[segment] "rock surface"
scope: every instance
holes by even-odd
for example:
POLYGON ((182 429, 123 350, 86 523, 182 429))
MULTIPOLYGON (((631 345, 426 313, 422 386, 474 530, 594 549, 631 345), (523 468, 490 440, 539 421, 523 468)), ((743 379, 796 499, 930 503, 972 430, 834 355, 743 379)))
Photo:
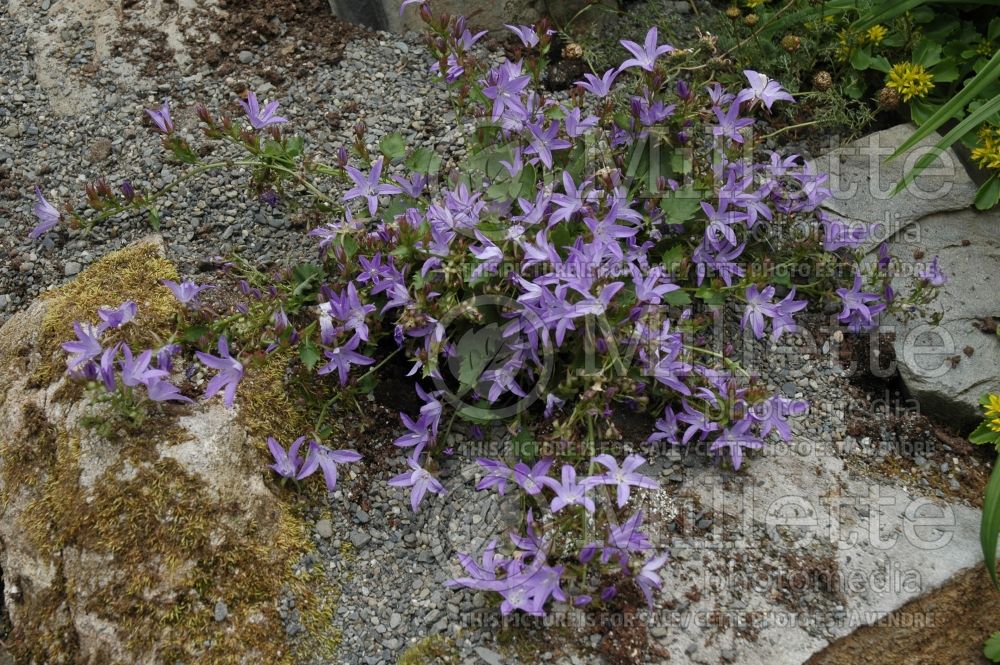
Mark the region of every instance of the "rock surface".
POLYGON ((823 205, 832 215, 869 224, 880 223, 883 228, 874 234, 866 245, 869 250, 926 215, 968 208, 974 199, 976 187, 953 149, 946 150, 903 191, 893 197, 890 193, 903 176, 941 137, 934 132, 915 146, 912 150, 890 162, 884 161, 916 130, 912 124, 902 124, 866 136, 816 159, 813 163, 819 171, 829 173, 832 197, 823 205))
POLYGON ((895 353, 900 374, 908 390, 919 402, 922 410, 943 421, 969 430, 981 420, 980 395, 1000 392, 1000 338, 995 334, 996 324, 989 324, 989 319, 1000 319, 1000 243, 997 239, 997 230, 1000 226, 1000 210, 981 212, 970 210, 925 216, 892 240, 893 254, 901 258, 906 273, 919 274, 937 256, 947 280, 931 308, 941 312, 940 325, 932 326, 919 317, 908 322, 895 321, 888 324, 895 328, 895 353))
MULTIPOLYGON (((104 437, 87 420, 109 418, 107 411, 82 398, 82 390, 63 376, 46 380, 53 309, 67 306, 58 290, 11 318, 0 330, 0 563, 12 632, 6 641, 20 663, 162 663, 203 659, 207 662, 279 662, 289 657, 275 603, 306 543, 304 532, 288 522, 288 509, 265 483, 258 449, 251 445, 236 412, 211 403, 152 411, 138 432, 125 425, 104 437)), ((130 297, 144 304, 156 286, 155 282, 137 293, 105 292, 108 306, 130 297)), ((107 260, 94 265, 70 284, 103 279, 99 271, 122 264, 107 260)), ((138 248, 162 250, 162 244, 150 240, 138 248)))

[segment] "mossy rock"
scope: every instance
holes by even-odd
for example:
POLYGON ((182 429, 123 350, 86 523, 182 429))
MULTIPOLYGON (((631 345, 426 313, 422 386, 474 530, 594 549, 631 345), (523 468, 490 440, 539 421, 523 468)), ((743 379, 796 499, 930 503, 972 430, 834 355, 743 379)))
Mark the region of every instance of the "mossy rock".
POLYGON ((240 400, 252 405, 253 420, 214 401, 157 413, 141 430, 106 438, 80 423, 92 408, 71 389, 59 344, 72 336, 72 320, 94 320, 96 308, 135 299, 139 306, 140 325, 128 326, 121 338, 141 349, 172 328, 178 305, 160 280, 177 278, 175 267, 164 258, 161 242, 145 241, 101 259, 72 282, 52 292, 0 327, 0 462, 0 564, 12 631, 6 642, 19 663, 297 663, 296 651, 332 652, 339 637, 330 625, 338 590, 324 573, 292 570, 313 546, 291 495, 271 483, 261 442, 251 426, 291 417, 293 405, 252 394, 253 385, 244 386, 240 400), (280 598, 292 595, 309 634, 290 643, 278 610, 280 598), (220 601, 226 605, 226 618, 217 622, 214 609, 220 601))

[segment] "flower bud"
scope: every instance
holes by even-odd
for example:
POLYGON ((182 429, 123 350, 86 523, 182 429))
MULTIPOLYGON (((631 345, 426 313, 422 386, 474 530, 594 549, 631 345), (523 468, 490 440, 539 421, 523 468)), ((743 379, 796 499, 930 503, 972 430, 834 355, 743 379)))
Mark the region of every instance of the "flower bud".
POLYGON ((577 60, 582 58, 584 54, 583 48, 579 43, 572 42, 565 46, 562 51, 562 58, 569 60, 577 60))
POLYGON ((783 36, 781 43, 781 47, 789 53, 794 53, 801 47, 801 39, 797 36, 790 34, 783 36))
POLYGON ((900 95, 898 91, 892 88, 886 87, 882 87, 877 94, 878 105, 882 108, 889 110, 897 108, 900 103, 900 95))
POLYGON ((758 23, 759 19, 758 15, 751 13, 744 17, 744 23, 748 26, 753 27, 758 23))
POLYGON ((677 82, 677 93, 679 98, 684 101, 688 101, 691 99, 692 95, 690 87, 685 80, 679 79, 677 82))
POLYGON ((812 83, 814 88, 819 91, 824 92, 830 89, 834 83, 831 75, 828 71, 820 70, 815 73, 812 79, 812 83))

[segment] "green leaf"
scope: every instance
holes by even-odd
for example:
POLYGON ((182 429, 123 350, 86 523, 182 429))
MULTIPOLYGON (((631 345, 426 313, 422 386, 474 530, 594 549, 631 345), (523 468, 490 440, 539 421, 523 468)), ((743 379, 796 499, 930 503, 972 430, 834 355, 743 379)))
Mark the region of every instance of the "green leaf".
POLYGON ((725 304, 726 300, 726 295, 724 291, 712 288, 706 285, 699 288, 696 292, 696 296, 710 306, 717 306, 725 304))
POLYGON ((960 75, 957 64, 952 59, 947 59, 942 61, 930 70, 930 73, 933 74, 933 81, 935 84, 940 83, 952 82, 958 79, 960 75))
POLYGON ((405 142, 402 136, 396 132, 383 137, 380 142, 380 151, 391 160, 394 160, 403 157, 405 153, 405 142))
POLYGON ((317 266, 310 262, 304 262, 295 266, 292 271, 292 276, 295 281, 296 285, 293 291, 293 296, 299 296, 311 289, 316 288, 321 280, 322 274, 322 270, 317 266))
POLYGON ((983 655, 992 662, 1000 662, 1000 632, 994 632, 986 641, 983 648, 983 655))
POLYGON ((983 506, 983 510, 980 529, 980 541, 986 567, 995 588, 1000 589, 997 578, 996 569, 996 554, 998 535, 1000 531, 1000 466, 995 465, 986 489, 983 506))
POLYGON ((857 75, 852 70, 846 77, 845 83, 843 87, 843 91, 846 96, 851 99, 858 100, 864 96, 865 90, 864 84, 857 75))
POLYGON ((867 47, 853 50, 850 57, 850 63, 854 69, 861 71, 868 69, 871 64, 871 55, 869 50, 867 47))
POLYGON ((442 162, 441 158, 428 148, 417 148, 406 161, 406 166, 412 171, 425 174, 435 173, 440 169, 442 162))
POLYGON ((197 325, 193 325, 184 330, 181 336, 184 341, 191 343, 197 342, 200 339, 210 333, 210 329, 205 326, 197 325))
POLYGON ((887 73, 891 70, 891 65, 885 56, 876 56, 871 59, 870 68, 883 73, 887 73))
POLYGON ((683 290, 678 290, 667 293, 662 297, 670 306, 681 307, 691 304, 692 300, 689 294, 683 290))
POLYGON ((307 338, 300 343, 299 348, 299 355, 302 362, 306 369, 311 372, 315 367, 321 356, 320 351, 311 339, 307 338))
POLYGON ((531 435, 527 429, 522 429, 511 440, 512 454, 519 460, 529 463, 533 462, 537 457, 539 448, 539 444, 531 435))
POLYGON ((994 41, 1000 39, 1000 16, 999 16, 992 19, 988 25, 987 38, 990 41, 994 41))
POLYGON ((478 329, 466 331, 462 336, 456 348, 456 352, 460 359, 459 368, 459 379, 463 393, 476 385, 482 373, 489 365, 502 345, 502 331, 497 323, 492 323, 478 329))
MULTIPOLYGON (((938 155, 967 133, 1000 109, 1000 96, 997 96, 971 113, 954 127, 924 155, 917 162, 893 190, 892 195, 896 194, 912 182, 921 171, 931 164, 938 155)), ((928 127, 939 125, 944 122, 935 120, 942 117, 942 112, 957 99, 963 96, 972 84, 943 106, 929 119, 924 122, 919 129, 892 154, 886 159, 889 161, 909 149, 933 130, 923 131, 928 127)), ((1000 51, 994 58, 1000 73, 1000 51)))
POLYGON ((304 139, 300 136, 297 135, 290 137, 287 141, 286 153, 291 157, 297 157, 302 154, 304 145, 304 139))
POLYGON ((912 61, 929 69, 941 61, 941 50, 942 48, 940 44, 924 38, 915 48, 911 57, 912 61))
POLYGON ((910 103, 911 119, 914 124, 920 125, 927 121, 933 114, 937 107, 931 103, 921 99, 913 99, 910 103))
POLYGON ((692 219, 700 208, 701 198, 690 188, 686 188, 678 190, 662 200, 660 207, 667 216, 667 221, 671 224, 682 224, 692 219))
POLYGON ((995 443, 1000 436, 1000 432, 996 432, 990 428, 988 422, 983 421, 969 436, 969 440, 971 443, 979 445, 995 443))
POLYGON ((1000 200, 1000 177, 993 175, 978 189, 975 199, 975 205, 978 210, 987 210, 993 208, 1000 200))
POLYGON ((148 210, 148 221, 150 225, 153 229, 158 231, 160 228, 160 217, 158 212, 155 207, 150 207, 148 210))

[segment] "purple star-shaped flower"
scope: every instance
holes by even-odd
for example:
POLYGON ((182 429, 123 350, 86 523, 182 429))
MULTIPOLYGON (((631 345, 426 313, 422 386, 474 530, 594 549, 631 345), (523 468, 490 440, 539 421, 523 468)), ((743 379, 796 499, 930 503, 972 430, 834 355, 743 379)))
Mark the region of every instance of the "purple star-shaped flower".
POLYGON ((934 287, 941 287, 947 282, 947 278, 941 270, 939 266, 939 258, 936 254, 927 268, 919 272, 918 277, 934 287))
POLYGON ((209 285, 198 285, 190 280, 185 280, 179 284, 172 280, 162 280, 162 283, 169 288, 177 300, 186 306, 197 305, 198 303, 197 299, 200 292, 216 287, 209 285))
POLYGON ((99 308, 97 314, 102 321, 98 327, 102 330, 113 328, 118 328, 133 320, 137 313, 137 304, 133 301, 126 301, 117 308, 99 308))
POLYGON ((744 70, 744 74, 749 81, 750 87, 739 92, 736 98, 738 104, 747 101, 755 102, 760 100, 769 111, 773 103, 780 100, 794 102, 794 98, 775 81, 763 74, 752 70, 744 70))
POLYGON ((270 467, 274 472, 283 477, 293 479, 295 478, 302 461, 299 457, 298 452, 301 446, 305 442, 305 437, 300 437, 293 442, 287 452, 281 445, 272 435, 267 438, 267 445, 275 461, 270 467))
POLYGON ((346 385, 350 365, 357 365, 366 366, 374 363, 374 359, 355 352, 361 340, 356 334, 345 345, 324 351, 325 357, 330 361, 316 373, 320 375, 325 375, 337 370, 341 385, 346 385))
POLYGON ((521 25, 515 25, 505 24, 506 29, 507 28, 517 36, 525 47, 532 48, 539 44, 539 37, 533 26, 521 25))
POLYGON ((318 468, 322 469, 327 490, 331 492, 335 489, 338 476, 337 464, 350 463, 359 461, 362 457, 359 453, 353 450, 332 450, 311 440, 309 444, 309 452, 295 479, 301 480, 311 475, 318 468))
POLYGON ((193 402, 193 400, 181 394, 177 386, 166 380, 160 379, 154 379, 146 382, 147 394, 151 400, 159 402, 168 401, 193 402))
POLYGON ((406 459, 411 470, 402 473, 389 480, 387 484, 397 487, 411 487, 411 498, 410 502, 413 512, 417 512, 420 504, 427 492, 438 494, 446 493, 444 486, 425 469, 420 466, 413 458, 406 459))
POLYGON ((168 101, 164 100, 163 105, 158 109, 148 109, 144 110, 156 125, 160 132, 164 134, 170 134, 174 129, 174 125, 171 116, 168 101))
POLYGON ((238 100, 245 112, 252 126, 256 129, 262 129, 272 125, 288 122, 286 118, 274 115, 279 105, 279 102, 273 101, 268 102, 263 109, 260 108, 258 100, 254 92, 248 92, 246 101, 242 100, 238 100))
POLYGON ((590 73, 584 73, 584 81, 579 81, 575 84, 580 88, 589 92, 599 98, 603 98, 609 95, 614 82, 617 76, 620 72, 620 68, 611 68, 599 77, 590 73))
POLYGON ((67 367, 71 371, 99 356, 104 350, 98 338, 101 331, 95 327, 75 321, 72 325, 77 336, 77 340, 64 343, 60 346, 67 352, 71 354, 67 367))
POLYGON ((723 430, 722 434, 711 444, 710 451, 718 452, 725 448, 729 448, 730 455, 734 470, 738 470, 743 462, 743 449, 760 449, 764 445, 762 440, 748 432, 751 423, 751 419, 744 419, 723 430))
POLYGON ((199 351, 195 354, 199 361, 210 368, 218 370, 218 374, 209 381, 203 397, 207 399, 213 396, 221 390, 224 390, 224 403, 227 408, 232 408, 237 387, 243 375, 244 369, 242 364, 230 355, 228 341, 224 335, 218 339, 218 357, 199 351))
POLYGON ((716 105, 712 109, 716 116, 718 124, 712 126, 712 131, 714 136, 728 138, 740 144, 744 143, 744 138, 740 132, 744 128, 752 125, 755 121, 750 118, 739 118, 740 107, 739 103, 733 103, 725 113, 716 105))
POLYGON ((654 26, 648 31, 643 46, 625 39, 620 42, 634 57, 623 62, 620 69, 624 70, 631 67, 638 67, 644 70, 652 72, 655 67, 655 62, 658 56, 676 50, 671 45, 657 45, 658 37, 658 29, 654 26))
POLYGON ((400 190, 394 186, 380 182, 383 165, 383 158, 381 157, 372 164, 371 170, 367 176, 363 175, 359 170, 351 166, 345 167, 348 175, 355 185, 343 195, 344 202, 359 198, 366 198, 370 215, 374 216, 378 209, 378 196, 396 193, 400 190))
POLYGON ((142 384, 144 385, 162 379, 168 375, 166 371, 158 369, 151 369, 149 366, 152 359, 152 350, 144 350, 137 356, 133 356, 131 349, 127 344, 123 344, 121 350, 124 356, 120 362, 121 376, 122 381, 126 386, 133 387, 142 384))
POLYGON ((650 558, 642 567, 635 577, 634 581, 643 593, 647 601, 649 610, 652 611, 654 606, 652 595, 652 590, 661 588, 662 581, 657 572, 664 564, 668 558, 668 554, 663 554, 659 556, 650 558))
POLYGON ((513 478, 513 471, 505 464, 499 460, 494 460, 486 458, 477 458, 476 462, 487 471, 486 475, 477 483, 476 490, 480 491, 488 489, 496 486, 498 494, 502 496, 505 494, 507 482, 513 478))
POLYGON ((885 303, 879 302, 880 298, 877 294, 861 291, 862 283, 862 277, 860 272, 856 272, 851 289, 843 288, 836 289, 836 293, 841 299, 844 304, 844 308, 838 316, 838 320, 847 325, 849 331, 854 332, 870 328, 874 325, 874 316, 885 309, 885 303))
POLYGON ((33 211, 39 222, 29 233, 29 238, 33 240, 38 238, 59 224, 61 216, 57 209, 48 202, 43 195, 40 188, 36 185, 35 193, 38 200, 34 206, 33 211))
POLYGON ((561 471, 561 482, 551 484, 557 496, 551 500, 550 510, 554 513, 570 505, 579 505, 584 507, 587 512, 594 513, 596 509, 594 501, 586 494, 593 483, 589 477, 580 482, 577 481, 575 468, 571 465, 564 464, 561 471))
POLYGON ((513 479, 528 495, 536 495, 540 493, 545 485, 551 487, 556 484, 556 481, 546 475, 554 460, 551 458, 544 458, 530 467, 523 462, 519 462, 513 469, 513 479))
POLYGON ((620 466, 613 456, 606 454, 601 454, 592 459, 607 468, 607 472, 588 480, 595 484, 613 485, 617 487, 617 507, 623 507, 628 501, 630 494, 631 487, 636 487, 653 490, 658 489, 659 485, 656 481, 649 477, 635 471, 647 461, 640 455, 633 454, 626 457, 620 466))

